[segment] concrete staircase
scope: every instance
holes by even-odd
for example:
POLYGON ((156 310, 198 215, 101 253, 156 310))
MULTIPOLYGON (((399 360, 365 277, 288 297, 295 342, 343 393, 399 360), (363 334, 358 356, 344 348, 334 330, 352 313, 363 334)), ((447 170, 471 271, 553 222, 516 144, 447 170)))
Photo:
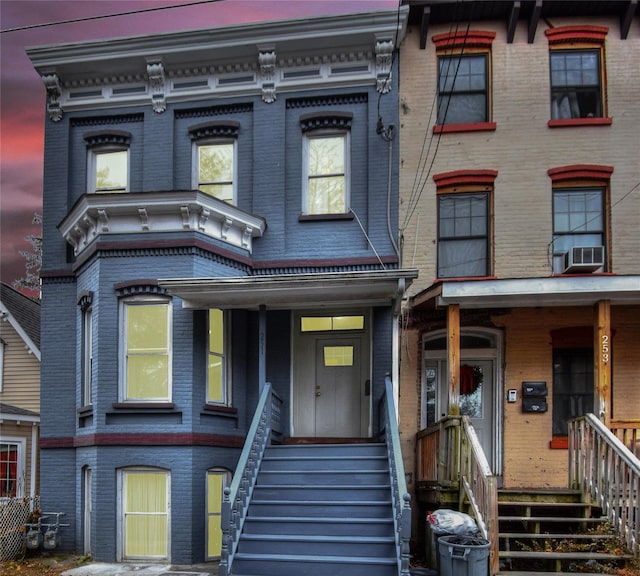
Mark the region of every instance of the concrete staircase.
POLYGON ((395 576, 398 572, 395 547, 389 468, 385 444, 361 443, 357 444, 331 444, 268 446, 265 453, 231 570, 234 576, 395 576))
POLYGON ((549 573, 562 574, 612 574, 616 568, 623 567, 631 555, 623 553, 615 537, 609 532, 606 519, 600 515, 600 509, 581 502, 579 493, 572 491, 514 491, 500 490, 499 495, 500 575, 519 576, 549 573))

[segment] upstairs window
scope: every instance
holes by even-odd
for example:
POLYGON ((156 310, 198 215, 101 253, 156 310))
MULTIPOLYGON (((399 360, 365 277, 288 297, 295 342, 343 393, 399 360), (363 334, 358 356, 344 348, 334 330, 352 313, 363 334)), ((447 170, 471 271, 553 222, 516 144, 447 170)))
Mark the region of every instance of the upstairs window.
POLYGON ((496 33, 487 31, 469 31, 465 33, 448 33, 435 36, 432 39, 436 46, 438 70, 438 104, 436 132, 486 130, 495 130, 495 123, 491 122, 491 47, 496 33))
POLYGON ((229 401, 227 367, 227 353, 228 341, 226 324, 227 324, 225 311, 218 309, 210 309, 208 313, 208 342, 207 365, 207 397, 206 402, 210 404, 229 405, 229 401))
POLYGON ((552 241, 553 273, 589 273, 606 270, 607 222, 608 189, 609 181, 613 168, 605 166, 587 165, 572 165, 550 169, 548 173, 552 180, 553 208, 553 236, 552 241))
POLYGON ((89 193, 110 193, 127 192, 129 188, 129 148, 131 136, 128 132, 120 131, 106 131, 84 135, 88 150, 88 182, 87 187, 89 193))
POLYGON ((471 277, 487 276, 490 272, 490 239, 493 181, 498 173, 494 171, 458 171, 433 176, 437 186, 438 209, 438 231, 437 272, 438 278, 471 277))
POLYGON ((227 121, 220 121, 198 125, 190 129, 190 136, 193 142, 193 160, 192 187, 196 188, 209 195, 231 204, 237 204, 237 139, 239 132, 239 123, 227 121))
POLYGON ((123 355, 122 400, 136 402, 171 402, 171 303, 166 300, 155 300, 144 298, 135 298, 122 302, 122 316, 124 329, 122 351, 123 355))
POLYGON ((609 124, 611 119, 606 119, 606 106, 604 84, 605 73, 604 68, 604 44, 608 28, 597 26, 568 26, 549 29, 545 33, 549 41, 550 55, 551 119, 549 123, 550 127, 580 124, 609 124))
POLYGON ((301 123, 304 136, 303 147, 303 188, 302 211, 303 215, 325 215, 344 214, 350 211, 350 138, 351 114, 336 113, 329 115, 309 115, 302 118, 301 123))

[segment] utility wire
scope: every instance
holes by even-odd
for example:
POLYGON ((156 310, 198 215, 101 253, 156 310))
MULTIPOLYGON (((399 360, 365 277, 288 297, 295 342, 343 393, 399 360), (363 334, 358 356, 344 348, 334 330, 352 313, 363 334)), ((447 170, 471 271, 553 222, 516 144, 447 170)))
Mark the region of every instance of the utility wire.
POLYGON ((152 12, 156 11, 172 9, 223 1, 224 0, 198 0, 187 3, 156 7, 137 10, 88 17, 72 19, 28 25, 0 30, 0 33, 5 33, 28 30, 58 25, 83 22, 109 18, 152 12))

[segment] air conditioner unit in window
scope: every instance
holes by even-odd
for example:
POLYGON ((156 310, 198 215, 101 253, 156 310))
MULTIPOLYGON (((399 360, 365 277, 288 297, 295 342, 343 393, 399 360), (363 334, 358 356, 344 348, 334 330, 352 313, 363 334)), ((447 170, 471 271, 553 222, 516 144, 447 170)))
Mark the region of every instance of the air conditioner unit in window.
POLYGON ((564 254, 564 266, 563 273, 580 273, 593 272, 604 266, 604 255, 605 251, 604 246, 592 246, 588 247, 572 247, 569 251, 564 254))

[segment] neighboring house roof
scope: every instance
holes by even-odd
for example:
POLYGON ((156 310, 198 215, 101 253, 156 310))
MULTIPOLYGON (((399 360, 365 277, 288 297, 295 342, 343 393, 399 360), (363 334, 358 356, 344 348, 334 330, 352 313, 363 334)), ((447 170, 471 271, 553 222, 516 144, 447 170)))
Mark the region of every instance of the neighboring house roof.
POLYGON ((0 403, 0 420, 4 419, 11 420, 40 421, 39 420, 40 415, 36 412, 24 409, 14 406, 8 404, 0 403))
POLYGON ((40 304, 17 291, 5 283, 0 283, 0 318, 9 322, 24 341, 30 352, 40 361, 40 304))

